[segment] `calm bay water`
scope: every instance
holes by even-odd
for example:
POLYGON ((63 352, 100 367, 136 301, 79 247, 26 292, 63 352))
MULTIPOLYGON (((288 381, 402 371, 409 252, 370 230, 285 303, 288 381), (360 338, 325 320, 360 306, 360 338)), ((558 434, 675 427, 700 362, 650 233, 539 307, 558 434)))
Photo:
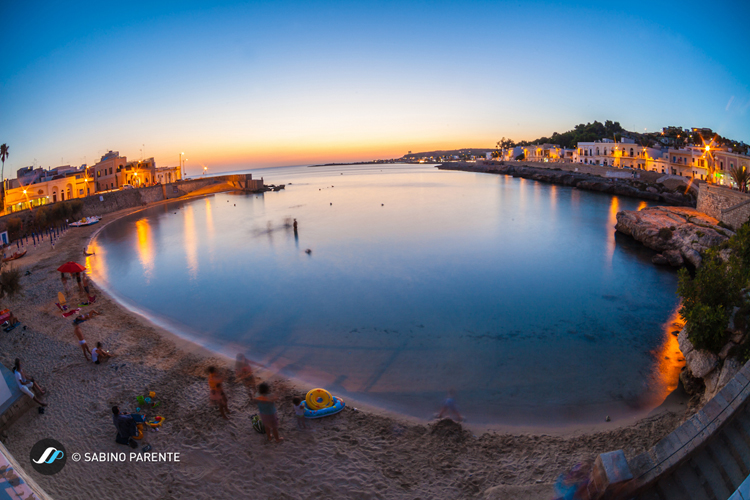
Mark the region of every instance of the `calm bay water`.
POLYGON ((614 231, 616 211, 647 206, 643 202, 503 176, 437 170, 433 166, 391 165, 269 169, 253 172, 267 183, 287 183, 286 191, 261 194, 228 193, 152 207, 107 225, 93 243, 97 254, 89 260, 93 276, 127 305, 182 334, 231 355, 241 350, 255 360, 340 394, 420 417, 431 417, 450 388, 455 389, 458 406, 473 422, 543 425, 602 421, 605 414, 615 419, 654 408, 676 384, 680 355, 669 327, 677 307, 675 272, 651 265, 652 252, 614 231), (297 237, 290 225, 292 217, 300 223, 297 237))

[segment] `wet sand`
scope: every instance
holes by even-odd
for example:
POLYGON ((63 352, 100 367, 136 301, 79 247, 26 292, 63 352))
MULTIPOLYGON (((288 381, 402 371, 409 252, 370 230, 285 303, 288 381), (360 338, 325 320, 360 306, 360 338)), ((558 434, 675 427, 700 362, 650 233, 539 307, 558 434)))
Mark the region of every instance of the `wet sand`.
MULTIPOLYGON (((257 411, 240 383, 226 383, 231 415, 225 422, 209 402, 205 370, 211 364, 231 368, 231 361, 177 337, 118 305, 91 283, 98 300, 94 308, 103 314, 81 325, 90 346, 100 341, 118 356, 101 366, 85 361, 69 319, 63 319, 53 302, 62 287, 56 267, 69 260, 83 261, 82 250, 98 227, 133 210, 107 215, 101 224, 68 231, 52 251, 49 242, 14 263, 23 273, 28 269, 33 274, 22 277, 24 296, 5 302, 28 328, 0 334, 0 361, 10 368, 15 357, 22 357, 27 374, 36 378, 48 390, 46 414, 31 411, 12 426, 2 440, 28 473, 54 498, 136 496, 144 498, 322 498, 550 498, 555 478, 573 465, 607 450, 623 449, 629 458, 649 448, 683 421, 685 405, 680 399, 657 410, 648 417, 627 425, 613 423, 565 429, 513 428, 484 429, 459 426, 449 421, 425 423, 351 402, 341 414, 310 422, 314 432, 297 432, 291 402, 292 395, 303 395, 309 386, 279 377, 271 370, 257 367, 256 378, 270 381, 279 398, 282 444, 270 444, 252 429, 249 418, 257 411), (110 407, 116 405, 133 412, 137 395, 153 390, 162 404, 157 413, 166 419, 161 431, 147 431, 144 441, 151 444, 154 452, 180 452, 179 463, 107 462, 68 462, 60 473, 52 477, 39 475, 28 464, 28 453, 35 442, 49 436, 62 442, 69 453, 128 452, 132 449, 115 443, 110 407)), ((76 302, 77 286, 69 281, 69 303, 76 302)))

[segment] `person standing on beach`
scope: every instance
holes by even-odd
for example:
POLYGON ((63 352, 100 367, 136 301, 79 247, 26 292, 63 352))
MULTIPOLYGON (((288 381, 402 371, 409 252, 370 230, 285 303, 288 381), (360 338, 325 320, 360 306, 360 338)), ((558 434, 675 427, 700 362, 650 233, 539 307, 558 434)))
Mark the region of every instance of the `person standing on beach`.
POLYGON ((256 387, 255 378, 251 367, 244 354, 240 353, 236 357, 235 375, 236 379, 243 383, 246 388, 250 399, 254 399, 256 387))
POLYGON ((74 332, 79 341, 79 345, 81 346, 82 350, 87 361, 91 360, 90 359, 91 352, 88 346, 80 328, 80 324, 74 322, 74 332))
POLYGON ((436 416, 436 418, 443 418, 445 415, 452 419, 455 417, 455 421, 460 422, 464 421, 463 417, 460 413, 457 407, 455 400, 455 392, 453 389, 449 389, 447 397, 444 401, 440 411, 436 416))
POLYGON ((305 405, 300 397, 294 397, 292 402, 294 407, 295 412, 295 416, 298 430, 302 430, 307 429, 305 417, 305 405))
POLYGON ((210 400, 219 408, 221 415, 224 419, 228 420, 228 401, 222 385, 224 380, 217 372, 216 368, 212 366, 207 367, 208 377, 208 381, 210 393, 210 400))
POLYGON ((64 273, 61 272, 61 281, 63 285, 64 290, 67 292, 67 278, 64 273))
POLYGON ((279 424, 277 411, 275 405, 277 398, 270 395, 270 387, 265 381, 258 386, 259 395, 256 399, 261 420, 263 422, 269 443, 274 437, 277 443, 283 441, 283 438, 279 438, 278 429, 279 424))

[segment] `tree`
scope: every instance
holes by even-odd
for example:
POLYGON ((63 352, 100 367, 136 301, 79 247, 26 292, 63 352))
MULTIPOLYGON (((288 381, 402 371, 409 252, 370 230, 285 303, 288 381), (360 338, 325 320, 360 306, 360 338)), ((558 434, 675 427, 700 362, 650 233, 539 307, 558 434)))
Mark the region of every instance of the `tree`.
POLYGON ((718 353, 727 341, 726 328, 734 306, 742 303, 741 292, 743 280, 740 266, 736 260, 728 265, 722 260, 717 249, 708 249, 703 258, 701 267, 696 271, 694 279, 684 267, 679 273, 678 293, 682 298, 682 306, 679 312, 686 322, 689 339, 696 348, 718 353))
POLYGON ((0 271, 0 299, 6 297, 12 298, 21 292, 22 288, 20 281, 21 274, 17 268, 12 268, 0 271))
POLYGON ((732 178, 738 187, 741 192, 747 192, 748 183, 750 182, 750 173, 744 165, 741 167, 730 167, 730 174, 732 178))
POLYGON ((0 173, 0 181, 2 184, 2 188, 0 193, 0 197, 3 202, 3 210, 4 208, 5 193, 4 174, 4 163, 7 158, 9 154, 9 147, 4 142, 0 147, 0 158, 2 161, 2 170, 0 173))

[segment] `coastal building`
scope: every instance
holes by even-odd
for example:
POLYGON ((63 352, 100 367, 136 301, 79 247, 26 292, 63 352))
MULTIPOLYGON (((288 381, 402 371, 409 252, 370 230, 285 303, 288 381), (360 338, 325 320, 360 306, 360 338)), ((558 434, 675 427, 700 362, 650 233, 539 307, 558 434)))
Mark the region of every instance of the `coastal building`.
POLYGON ((576 163, 624 168, 638 169, 668 173, 668 164, 663 150, 654 148, 637 145, 632 139, 624 138, 618 142, 611 139, 604 139, 592 142, 579 142, 573 160, 576 163))
POLYGON ((118 174, 127 162, 126 157, 121 157, 118 151, 111 151, 103 155, 98 163, 93 166, 95 174, 95 183, 96 191, 100 192, 119 188, 118 179, 118 174))
POLYGON ((548 144, 538 144, 536 145, 531 145, 523 148, 523 153, 526 161, 535 162, 561 162, 564 158, 563 148, 558 145, 548 144))
POLYGON ((47 170, 40 168, 25 167, 17 171, 17 179, 6 180, 6 195, 4 201, 4 213, 9 213, 55 202, 88 196, 94 193, 95 187, 93 180, 93 169, 87 168, 84 164, 80 167, 72 167, 68 165, 47 170))
POLYGON ((182 179, 182 174, 181 170, 179 166, 173 167, 161 167, 155 168, 154 179, 156 184, 165 184, 178 181, 182 179))
POLYGON ((153 158, 137 161, 128 162, 126 157, 120 155, 118 151, 110 151, 101 157, 99 162, 93 166, 96 178, 96 191, 99 192, 118 189, 126 185, 137 187, 140 186, 148 186, 155 183, 156 166, 153 158))

